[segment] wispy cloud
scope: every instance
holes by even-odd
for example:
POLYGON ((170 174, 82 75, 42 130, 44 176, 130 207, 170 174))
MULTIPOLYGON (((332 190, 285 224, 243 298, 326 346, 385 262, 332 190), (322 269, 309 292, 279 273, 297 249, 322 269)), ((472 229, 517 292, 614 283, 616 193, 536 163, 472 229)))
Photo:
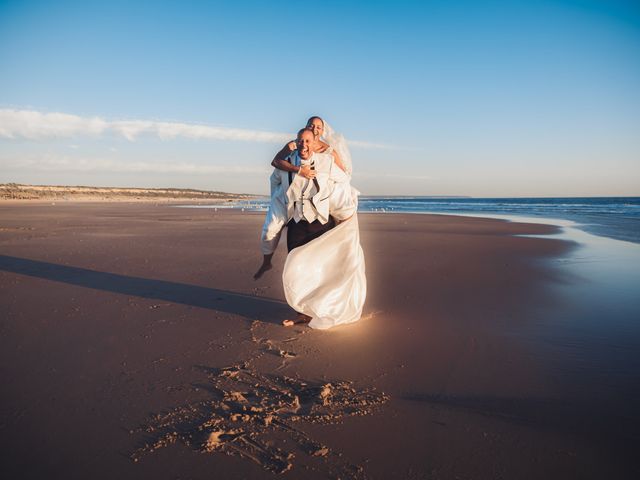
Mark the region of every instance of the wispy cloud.
POLYGON ((142 135, 154 136, 163 140, 180 138, 218 140, 229 140, 257 142, 282 143, 291 138, 290 134, 182 123, 142 120, 121 120, 111 121, 96 117, 84 117, 59 112, 47 113, 31 110, 0 109, 0 136, 8 139, 21 138, 36 140, 51 138, 87 137, 96 137, 108 134, 113 134, 121 136, 131 141, 142 135))
POLYGON ((256 167, 240 165, 206 165, 183 162, 168 163, 158 162, 123 161, 100 158, 76 158, 65 155, 47 154, 41 156, 31 156, 18 159, 0 157, 0 163, 5 170, 48 171, 56 172, 127 173, 143 173, 185 175, 236 174, 251 174, 265 176, 271 171, 271 166, 256 167))
POLYGON ((397 146, 377 143, 368 142, 353 140, 349 140, 347 144, 351 147, 361 148, 368 149, 381 149, 406 150, 406 148, 401 148, 397 146))
MULTIPOLYGON (((39 140, 53 138, 97 137, 108 135, 120 136, 132 141, 141 136, 150 136, 165 140, 181 138, 197 140, 220 140, 269 143, 283 143, 292 138, 292 134, 286 133, 212 126, 199 124, 145 120, 108 120, 98 117, 85 117, 59 112, 48 113, 31 110, 0 109, 0 138, 39 140)), ((374 149, 385 149, 394 147, 380 144, 358 141, 352 141, 348 143, 354 147, 374 149)))
MULTIPOLYGON (((46 153, 42 155, 33 154, 17 157, 0 156, 0 166, 6 170, 49 171, 61 171, 90 172, 147 173, 195 175, 202 174, 252 174, 264 176, 268 175, 272 170, 271 165, 253 166, 242 164, 209 165, 186 162, 159 162, 119 160, 97 157, 78 157, 54 153, 46 153)), ((379 179, 383 178, 405 180, 433 180, 432 176, 418 175, 410 175, 387 172, 372 172, 362 171, 354 173, 354 179, 379 179)))
POLYGON ((377 173, 371 172, 362 172, 354 171, 353 178, 359 179, 364 178, 375 179, 384 178, 389 179, 410 180, 414 181, 419 180, 433 180, 433 176, 419 175, 414 175, 390 173, 386 171, 377 173))

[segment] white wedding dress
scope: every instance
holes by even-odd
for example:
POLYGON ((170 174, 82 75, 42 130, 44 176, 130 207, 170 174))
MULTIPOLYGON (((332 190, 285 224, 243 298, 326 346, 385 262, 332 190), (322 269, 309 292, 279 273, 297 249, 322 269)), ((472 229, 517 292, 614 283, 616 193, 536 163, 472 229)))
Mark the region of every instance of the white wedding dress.
MULTIPOLYGON (((357 321, 361 316, 366 294, 366 283, 364 255, 360 244, 357 214, 310 242, 293 250, 288 254, 283 271, 283 282, 286 300, 294 310, 308 315, 312 318, 309 324, 310 328, 325 329, 357 321)), ((351 159, 343 137, 336 135, 330 127, 325 124, 325 138, 331 146, 338 151, 349 175, 351 174, 351 159)), ((359 192, 348 184, 344 186, 356 204, 359 192)))

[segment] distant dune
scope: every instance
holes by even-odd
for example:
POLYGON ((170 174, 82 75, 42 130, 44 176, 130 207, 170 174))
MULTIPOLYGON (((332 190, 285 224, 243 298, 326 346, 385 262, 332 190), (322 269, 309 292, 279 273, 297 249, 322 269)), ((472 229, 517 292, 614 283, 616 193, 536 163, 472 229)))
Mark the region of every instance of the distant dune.
POLYGON ((28 185, 9 183, 0 185, 0 200, 63 200, 86 201, 120 201, 183 200, 207 200, 230 201, 255 198, 255 195, 189 189, 167 188, 131 188, 109 187, 76 186, 28 185))

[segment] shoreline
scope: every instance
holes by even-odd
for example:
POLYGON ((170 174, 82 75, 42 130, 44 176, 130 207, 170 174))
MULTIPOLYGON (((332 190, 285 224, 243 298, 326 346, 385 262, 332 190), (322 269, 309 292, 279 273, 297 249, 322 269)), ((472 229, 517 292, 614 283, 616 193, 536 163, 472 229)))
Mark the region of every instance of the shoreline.
MULTIPOLYGON (((415 197, 361 196, 360 213, 384 213, 458 215, 473 217, 506 219, 514 222, 539 223, 575 227, 592 234, 632 243, 640 244, 640 218, 636 210, 640 208, 639 197, 523 197, 501 198, 445 197, 415 197), (500 200, 500 204, 491 208, 485 203, 500 200), (413 207, 407 206, 404 201, 417 202, 413 207), (384 199, 390 204, 375 204, 384 199), (468 209, 473 205, 481 205, 478 209, 468 209), (555 206, 554 200, 563 200, 555 206), (605 200, 606 204, 597 203, 605 200)), ((185 208, 236 208, 242 211, 266 212, 269 196, 249 194, 235 194, 220 192, 188 189, 166 188, 155 189, 106 187, 42 186, 10 184, 0 184, 0 204, 9 202, 68 203, 154 203, 171 204, 185 208), (39 191, 38 195, 27 193, 28 198, 16 199, 16 192, 25 188, 24 192, 39 191), (53 189, 59 191, 57 195, 43 196, 53 189)))
MULTIPOLYGON (((8 199, 0 197, 0 205, 35 205, 39 206, 70 205, 115 204, 147 204, 168 205, 174 207, 202 209, 219 209, 262 215, 267 211, 250 206, 244 207, 239 206, 234 202, 252 200, 263 197, 258 195, 254 198, 241 199, 229 198, 208 200, 192 198, 107 198, 101 199, 96 197, 86 198, 75 197, 71 198, 8 199), (192 204, 196 200, 199 204, 192 204)), ((570 228, 578 230, 592 236, 636 245, 636 242, 619 238, 604 234, 600 234, 579 228, 581 224, 575 221, 558 217, 534 216, 492 213, 452 212, 438 212, 434 211, 416 212, 392 211, 359 211, 357 215, 428 215, 475 218, 491 220, 500 220, 512 223, 537 224, 563 228, 570 228)))
MULTIPOLYGON (((578 219, 563 218, 559 216, 549 216, 545 214, 536 215, 530 214, 507 214, 487 212, 465 212, 449 211, 445 212, 435 211, 405 211, 385 210, 381 211, 359 210, 358 214, 425 215, 437 215, 504 220, 515 223, 522 223, 541 224, 561 227, 564 228, 574 228, 591 235, 632 244, 640 244, 640 239, 636 236, 629 236, 628 232, 611 230, 611 226, 599 225, 578 221, 578 219)), ((266 213, 266 209, 256 208, 251 205, 244 207, 230 205, 228 208, 234 208, 238 210, 255 212, 260 213, 266 213)), ((184 208, 214 208, 218 206, 214 205, 200 205, 186 204, 188 205, 177 205, 184 208)))
MULTIPOLYGON (((8 472, 31 479, 53 471, 59 476, 93 476, 97 478, 202 477, 214 471, 233 478, 262 478, 275 468, 289 468, 289 478, 325 478, 329 474, 350 478, 454 478, 561 478, 634 478, 637 472, 633 447, 639 422, 632 405, 638 386, 637 331, 628 325, 636 306, 618 291, 617 297, 585 279, 630 281, 617 270, 582 261, 589 247, 563 235, 559 227, 450 215, 360 214, 361 239, 367 263, 368 298, 361 321, 326 331, 280 327, 279 320, 288 313, 280 281, 286 250, 282 244, 274 257, 274 269, 257 282, 250 278, 260 262, 259 233, 264 214, 231 210, 183 209, 145 203, 62 203, 46 210, 41 204, 0 204, 1 283, 3 318, 0 342, 6 395, 0 401, 8 472), (287 393, 313 402, 305 388, 315 388, 333 421, 278 412, 275 418, 294 429, 255 427, 252 420, 222 420, 224 396, 240 391, 250 406, 264 408, 287 393), (208 420, 227 432, 237 431, 256 441, 265 451, 232 450, 232 432, 208 440, 211 452, 190 440, 208 420), (127 457, 149 442, 159 442, 158 433, 186 432, 141 455, 136 463, 127 457), (241 377, 247 373, 260 385, 277 396, 251 393, 255 387, 241 377), (619 308, 609 312, 604 330, 598 317, 612 299, 619 308), (190 418, 183 409, 204 407, 205 417, 190 418), (344 388, 354 388, 353 398, 370 406, 348 404, 344 388), (160 413, 171 415, 165 428, 153 422, 160 413), (272 447, 295 455, 284 461, 272 447), (320 396, 326 385, 331 396, 320 396), (238 376, 240 383, 224 383, 238 376)), ((597 254, 611 262, 605 240, 597 254)))

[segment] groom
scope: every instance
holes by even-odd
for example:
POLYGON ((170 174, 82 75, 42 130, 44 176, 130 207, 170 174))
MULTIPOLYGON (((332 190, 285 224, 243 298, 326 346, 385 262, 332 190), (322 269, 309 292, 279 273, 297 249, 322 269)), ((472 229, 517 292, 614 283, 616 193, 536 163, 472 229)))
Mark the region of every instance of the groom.
POLYGON ((273 195, 261 236, 263 263, 254 278, 259 278, 263 273, 271 268, 271 258, 277 246, 282 229, 287 225, 287 239, 288 251, 305 244, 321 235, 335 226, 335 220, 342 221, 352 216, 356 209, 355 202, 350 198, 336 202, 332 198, 335 182, 348 182, 348 176, 336 165, 332 154, 314 153, 312 148, 315 138, 312 129, 304 128, 299 131, 296 139, 297 149, 290 155, 292 166, 307 170, 311 169, 315 175, 301 175, 275 168, 271 178, 273 190, 273 195))
MULTIPOLYGON (((345 220, 349 218, 355 213, 356 205, 351 199, 337 206, 331 205, 330 200, 335 182, 341 182, 348 181, 348 176, 336 165, 332 154, 314 153, 312 148, 315 138, 312 129, 305 128, 298 132, 297 141, 297 149, 292 159, 292 164, 303 167, 308 165, 316 174, 315 178, 306 178, 301 175, 297 175, 293 179, 290 173, 281 171, 281 177, 287 177, 289 187, 286 191, 287 216, 289 220, 287 224, 287 245, 289 253, 296 248, 306 244, 325 233, 336 225, 336 221, 345 220)), ((312 318, 298 311, 295 319, 286 319, 282 322, 284 326, 291 326, 302 323, 308 323, 312 318)))
MULTIPOLYGON (((336 225, 335 220, 343 220, 352 216, 355 211, 355 206, 352 201, 347 205, 342 205, 337 209, 330 210, 330 197, 332 193, 334 182, 346 181, 346 174, 336 165, 332 154, 314 153, 312 148, 315 141, 314 132, 310 129, 306 128, 299 131, 297 139, 297 149, 292 159, 292 163, 303 167, 307 165, 316 173, 315 178, 308 178, 297 176, 289 182, 290 186, 286 191, 287 205, 287 215, 290 220, 287 225, 287 241, 288 251, 303 245, 318 237, 336 225)), ((289 174, 282 172, 283 177, 289 174)))

